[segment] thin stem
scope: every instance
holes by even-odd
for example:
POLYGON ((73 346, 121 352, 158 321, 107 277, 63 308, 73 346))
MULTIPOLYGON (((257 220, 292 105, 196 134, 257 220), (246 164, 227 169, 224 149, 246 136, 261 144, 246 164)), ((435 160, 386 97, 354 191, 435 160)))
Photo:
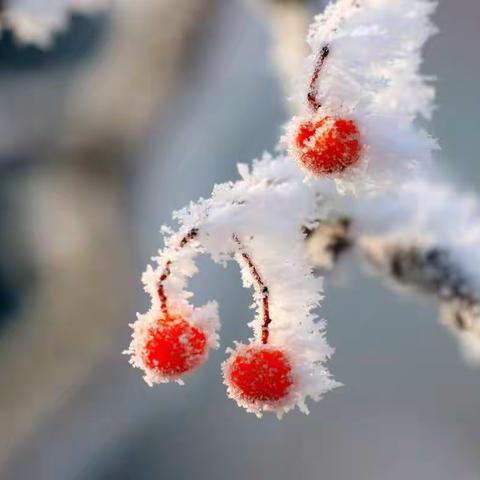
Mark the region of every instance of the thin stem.
POLYGON ((321 71, 328 56, 330 52, 330 48, 327 44, 321 49, 314 68, 310 82, 308 91, 307 96, 307 100, 308 104, 313 112, 316 112, 320 109, 321 105, 317 98, 318 94, 318 87, 317 82, 321 71))
MULTIPOLYGON (((317 112, 322 106, 318 99, 318 79, 326 60, 330 53, 330 45, 326 44, 321 49, 318 56, 310 81, 307 96, 307 102, 313 113, 317 112)), ((358 0, 346 0, 352 8, 361 8, 361 2, 358 0)), ((333 29, 333 32, 337 31, 338 25, 333 29)))
MULTIPOLYGON (((261 294, 261 302, 263 314, 263 321, 261 335, 262 344, 267 344, 269 337, 269 326, 272 320, 269 311, 269 291, 251 257, 245 250, 244 246, 237 235, 233 233, 233 239, 239 247, 240 254, 245 261, 250 270, 255 283, 257 291, 261 294)), ((161 309, 165 316, 168 317, 168 308, 167 304, 168 300, 164 287, 164 283, 171 274, 172 261, 168 260, 159 279, 157 290, 161 305, 161 309)), ((198 236, 198 228, 193 228, 183 237, 178 246, 179 249, 183 248, 198 236)))
POLYGON ((233 234, 233 238, 239 247, 240 253, 251 272, 253 278, 256 284, 256 288, 261 296, 261 302, 263 313, 263 321, 261 333, 261 338, 262 344, 267 344, 269 337, 269 326, 272 321, 269 311, 269 290, 258 271, 250 255, 245 250, 244 246, 236 234, 233 234))
MULTIPOLYGON (((157 290, 161 305, 161 309, 165 316, 168 317, 167 296, 164 289, 164 284, 165 280, 169 277, 171 273, 171 269, 172 261, 168 260, 165 265, 164 269, 159 279, 157 290)), ((190 241, 196 238, 198 234, 198 228, 193 228, 185 235, 179 243, 178 249, 184 248, 190 241)))

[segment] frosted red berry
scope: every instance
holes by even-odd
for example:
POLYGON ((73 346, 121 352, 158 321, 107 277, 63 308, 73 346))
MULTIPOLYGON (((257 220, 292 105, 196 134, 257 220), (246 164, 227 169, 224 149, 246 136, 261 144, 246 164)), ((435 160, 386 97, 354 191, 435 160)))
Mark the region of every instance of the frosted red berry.
POLYGON ((287 396, 293 383, 291 365, 284 352, 276 348, 263 345, 259 346, 252 346, 233 354, 225 371, 226 379, 231 389, 244 400, 254 403, 259 402, 271 403, 280 401, 287 396))
POLYGON ((146 336, 146 340, 143 355, 143 360, 145 367, 158 374, 164 377, 175 378, 200 366, 206 358, 208 353, 207 338, 203 331, 193 326, 183 318, 171 318, 163 319, 149 329, 146 336))
POLYGON ((300 121, 296 127, 291 141, 290 150, 293 155, 304 168, 314 175, 319 176, 326 174, 339 173, 358 162, 361 154, 360 133, 354 120, 326 116, 300 121))

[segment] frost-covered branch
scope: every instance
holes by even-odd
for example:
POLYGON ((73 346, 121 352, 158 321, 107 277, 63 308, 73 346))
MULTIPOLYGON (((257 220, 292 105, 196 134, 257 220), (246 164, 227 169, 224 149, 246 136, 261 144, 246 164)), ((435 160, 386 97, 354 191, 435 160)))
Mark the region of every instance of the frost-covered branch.
POLYGON ((436 2, 425 0, 339 0, 315 20, 307 37, 312 51, 300 88, 295 90, 303 105, 302 115, 290 121, 278 148, 280 152, 276 157, 266 155, 250 167, 239 165, 240 180, 217 185, 209 199, 201 200, 174 214, 180 225, 178 232, 167 230, 165 246, 156 259, 157 268, 149 267, 144 276, 145 287, 152 300, 151 309, 133 324, 133 339, 128 351, 133 365, 143 370, 149 384, 174 380, 198 367, 207 357, 209 347, 216 347, 218 320, 214 306, 192 307, 186 281, 196 272, 195 259, 198 253, 207 253, 219 264, 235 258, 240 265, 245 287, 253 287, 257 314, 250 325, 255 333, 247 344, 236 343, 222 367, 228 394, 249 411, 259 415, 266 411, 274 411, 280 416, 296 406, 306 412, 306 398, 316 400, 339 384, 332 379, 325 365, 332 352, 324 336, 325 322, 317 322, 314 311, 322 297, 321 281, 313 277, 308 245, 321 244, 323 267, 331 267, 340 254, 349 249, 356 232, 375 232, 372 226, 381 221, 382 212, 377 213, 375 201, 394 198, 390 186, 401 192, 413 171, 417 175, 430 164, 437 143, 414 123, 421 116, 428 117, 432 109, 433 91, 419 71, 422 45, 434 31, 429 19, 436 2), (188 231, 196 234, 187 243, 188 231))
POLYGON ((475 363, 480 362, 480 274, 478 270, 478 258, 480 254, 480 210, 478 199, 471 195, 462 194, 445 183, 425 179, 406 183, 395 195, 385 195, 372 199, 359 197, 353 202, 346 198, 331 199, 330 204, 336 206, 328 220, 322 221, 308 237, 308 246, 313 263, 325 271, 333 268, 339 256, 332 253, 332 245, 347 243, 349 247, 358 246, 368 264, 384 277, 387 283, 399 289, 435 299, 439 307, 442 321, 458 338, 463 346, 467 359, 475 363), (348 229, 341 229, 343 219, 338 217, 338 210, 349 217, 348 229))
POLYGON ((361 242, 362 249, 370 263, 391 283, 417 294, 432 297, 437 301, 440 311, 442 321, 457 338, 462 346, 467 361, 476 364, 480 363, 480 292, 478 281, 468 275, 465 268, 450 249, 445 246, 421 245, 409 238, 369 237, 364 237, 361 242))
MULTIPOLYGON (((251 324, 254 334, 247 346, 237 342, 223 368, 229 394, 241 405, 259 415, 264 411, 273 410, 281 414, 297 405, 306 411, 305 398, 318 399, 327 391, 337 385, 330 377, 323 364, 332 352, 323 336, 324 322, 316 322, 312 310, 318 305, 321 298, 320 286, 312 274, 304 244, 303 225, 309 225, 317 209, 316 190, 303 187, 303 176, 288 157, 274 159, 268 156, 255 163, 251 172, 245 164, 240 167, 242 180, 217 186, 209 200, 202 200, 175 214, 181 225, 179 233, 172 233, 156 261, 159 268, 149 268, 144 277, 146 289, 152 298, 152 308, 134 324, 134 339, 129 349, 135 366, 142 368, 149 382, 176 380, 176 375, 170 375, 170 363, 163 363, 163 351, 152 369, 145 360, 151 353, 150 345, 158 340, 158 326, 164 324, 166 318, 157 295, 160 283, 170 303, 193 326, 198 325, 194 314, 200 310, 189 305, 187 301, 192 295, 186 291, 186 280, 196 272, 193 260, 197 253, 208 253, 219 263, 235 259, 240 265, 245 287, 253 286, 257 313, 251 324), (196 229, 195 243, 186 248, 179 247, 186 233, 196 229), (264 370, 261 383, 243 381, 259 368, 264 370), (165 278, 165 265, 169 265, 171 273, 165 278)), ((178 349, 178 360, 182 362, 191 355, 191 349, 178 349)))

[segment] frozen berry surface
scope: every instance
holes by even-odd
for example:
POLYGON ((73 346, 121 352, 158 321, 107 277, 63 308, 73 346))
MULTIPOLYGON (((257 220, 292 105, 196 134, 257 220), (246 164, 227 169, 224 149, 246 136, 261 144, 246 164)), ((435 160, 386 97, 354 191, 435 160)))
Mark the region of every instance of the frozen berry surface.
POLYGON ((302 120, 296 127, 293 142, 290 149, 300 165, 313 175, 318 176, 339 173, 358 163, 361 153, 361 147, 359 130, 354 120, 326 116, 319 119, 302 120))
POLYGON ((207 337, 201 330, 193 326, 183 318, 174 318, 160 320, 157 325, 153 326, 148 333, 145 345, 143 358, 145 366, 156 373, 165 376, 176 377, 195 369, 201 365, 206 358, 208 349, 207 344, 207 337))
POLYGON ((229 366, 227 374, 227 380, 235 391, 244 399, 253 402, 275 402, 285 398, 288 394, 292 383, 291 368, 290 363, 282 350, 263 346, 258 347, 250 347, 243 351, 238 353, 234 353, 229 366))

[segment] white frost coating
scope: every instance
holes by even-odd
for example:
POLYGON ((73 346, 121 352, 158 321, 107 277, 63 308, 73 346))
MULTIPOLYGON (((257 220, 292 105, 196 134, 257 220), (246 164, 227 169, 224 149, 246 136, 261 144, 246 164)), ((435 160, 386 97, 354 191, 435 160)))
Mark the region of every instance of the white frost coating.
POLYGON ((393 195, 379 197, 375 199, 358 199, 354 202, 344 202, 343 206, 354 218, 360 233, 396 235, 406 242, 413 240, 428 244, 447 248, 462 268, 480 289, 480 275, 478 267, 480 263, 480 205, 475 195, 459 191, 452 186, 442 182, 435 182, 426 178, 408 182, 393 195))
POLYGON ((1 19, 0 20, 0 28, 8 27, 12 29, 16 37, 20 42, 28 44, 34 44, 43 48, 49 48, 52 43, 54 34, 67 28, 71 12, 93 13, 106 7, 112 0, 6 0, 1 19))
POLYGON ((322 198, 323 216, 331 220, 344 215, 352 219, 356 238, 365 235, 387 235, 404 239, 406 243, 413 239, 423 245, 436 245, 448 247, 472 278, 476 278, 480 288, 480 274, 478 268, 480 261, 480 204, 476 194, 463 191, 441 180, 421 176, 413 180, 408 180, 394 189, 375 196, 355 197, 337 195, 333 188, 330 180, 313 181, 305 183, 315 190, 318 197, 322 198))
MULTIPOLYGON (((469 253, 455 245, 438 243, 441 239, 433 240, 432 235, 422 235, 421 231, 405 231, 390 235, 380 235, 374 236, 364 235, 359 238, 359 246, 375 269, 383 275, 390 287, 401 292, 405 291, 423 296, 427 295, 436 298, 440 314, 440 321, 452 334, 457 340, 465 361, 472 366, 480 366, 480 294, 478 270, 475 276, 471 276, 470 262, 466 261, 469 253), (428 251, 441 251, 448 256, 449 267, 445 264, 439 268, 425 261, 428 251), (398 271, 392 272, 392 261, 393 255, 403 256, 403 262, 398 271), (426 253, 416 261, 411 255, 412 250, 426 253)), ((478 263, 473 265, 478 269, 478 263)))
MULTIPOLYGON (((268 346, 282 348, 290 360, 295 381, 286 400, 275 406, 264 404, 248 404, 235 397, 238 403, 260 416, 263 411, 273 410, 279 415, 297 406, 306 413, 305 399, 319 400, 324 393, 339 385, 331 378, 323 363, 334 353, 324 337, 325 321, 315 322, 316 315, 311 311, 318 306, 322 297, 321 282, 313 278, 301 228, 318 216, 318 193, 303 182, 303 176, 288 157, 273 158, 266 154, 262 160, 254 162, 251 170, 245 165, 238 166, 242 180, 215 186, 211 198, 194 203, 174 214, 181 225, 179 233, 171 234, 166 247, 157 259, 161 269, 147 269, 144 278, 147 292, 152 296, 152 311, 138 318, 141 326, 152 319, 152 312, 158 312, 160 306, 157 294, 157 283, 166 261, 171 260, 172 276, 165 282, 165 291, 170 301, 183 305, 190 296, 186 289, 186 279, 195 273, 194 255, 200 252, 208 253, 217 263, 235 259, 240 264, 244 287, 255 286, 256 314, 250 325, 255 333, 251 343, 261 345, 262 309, 261 303, 262 295, 241 252, 247 253, 256 267, 264 283, 268 287, 271 322, 268 346), (181 249, 175 247, 192 227, 199 230, 191 246, 181 249)), ((138 350, 139 344, 135 337, 129 350, 134 365, 142 367, 138 350)), ((141 329, 134 325, 134 336, 141 336, 141 329)), ((148 381, 164 381, 148 377, 148 381)))
POLYGON ((425 179, 420 179, 406 184, 397 192, 397 196, 381 197, 375 200, 367 199, 350 202, 350 213, 355 219, 360 248, 366 253, 373 264, 388 277, 390 275, 388 259, 392 252, 400 248, 419 247, 424 249, 439 248, 448 253, 454 272, 462 277, 461 290, 455 295, 446 290, 437 292, 442 324, 447 326, 459 341, 464 356, 468 363, 480 366, 480 272, 478 267, 480 263, 480 205, 475 195, 459 191, 450 185, 425 179))
MULTIPOLYGON (((295 382, 288 398, 274 409, 271 405, 249 404, 236 397, 237 403, 258 415, 265 411, 274 410, 279 414, 289 411, 296 406, 307 412, 305 401, 307 397, 317 400, 325 393, 339 384, 331 379, 323 364, 333 352, 324 338, 324 322, 315 323, 316 316, 311 312, 321 301, 320 283, 312 276, 301 227, 315 218, 318 212, 316 191, 304 184, 301 173, 288 157, 274 159, 267 155, 262 160, 254 162, 251 172, 245 164, 238 167, 243 180, 216 186, 210 200, 202 201, 177 214, 184 227, 195 224, 202 215, 201 211, 205 212, 204 220, 199 230, 199 241, 214 260, 221 262, 234 257, 241 267, 244 286, 249 288, 255 284, 250 270, 239 254, 239 247, 232 238, 233 234, 237 236, 257 267, 264 282, 268 287, 271 318, 269 345, 284 349, 291 360, 295 382)), ((255 291, 256 316, 250 324, 254 332, 253 342, 259 344, 262 323, 261 292, 255 291)))
MULTIPOLYGON (((229 377, 230 358, 223 365, 228 394, 249 411, 259 416, 269 410, 281 415, 297 406, 306 413, 306 399, 317 400, 337 385, 324 365, 333 352, 324 337, 325 321, 317 322, 313 310, 322 300, 321 282, 313 278, 303 231, 339 212, 352 218, 354 234, 401 234, 434 245, 437 240, 461 258, 462 252, 474 247, 479 238, 472 234, 470 216, 452 214, 459 229, 454 233, 446 232, 445 203, 450 198, 440 187, 429 186, 431 191, 425 198, 423 181, 403 183, 413 171, 419 177, 420 167, 429 167, 436 142, 413 124, 420 117, 430 118, 433 107, 434 90, 419 73, 421 47, 434 30, 428 18, 437 2, 426 0, 340 0, 315 20, 308 38, 313 53, 309 60, 307 86, 321 49, 328 45, 329 52, 316 84, 316 99, 321 107, 307 101, 307 91, 303 92, 305 117, 327 116, 353 119, 359 129, 362 145, 362 156, 358 165, 335 177, 320 179, 307 178, 289 156, 266 156, 251 167, 239 165, 241 180, 216 186, 210 199, 201 199, 174 214, 180 225, 179 233, 168 232, 166 247, 157 259, 158 269, 148 269, 144 277, 146 289, 152 296, 152 308, 133 325, 134 337, 129 350, 134 365, 142 368, 143 329, 163 310, 158 295, 158 281, 167 264, 171 265, 171 273, 164 285, 170 308, 193 315, 185 282, 196 270, 194 261, 196 253, 208 253, 218 264, 234 259, 240 264, 244 286, 254 288, 256 314, 250 324, 254 333, 248 345, 237 343, 230 353, 241 352, 253 345, 261 347, 266 341, 261 335, 263 326, 265 332, 264 299, 268 299, 271 320, 266 348, 278 349, 286 356, 292 369, 293 384, 284 398, 273 403, 247 399, 236 391, 229 377), (469 224, 469 241, 458 238, 463 220, 469 224), (338 196, 346 192, 375 192, 377 196, 338 196), (184 248, 178 247, 194 228, 195 238, 184 248), (394 183, 396 188, 384 191, 394 183)), ((212 306, 198 312, 198 317, 210 330, 210 346, 216 346, 217 310, 212 306)), ((294 118, 280 147, 285 145, 298 118, 294 118)), ((152 383, 168 380, 153 376, 147 371, 146 380, 152 383)))
POLYGON ((316 82, 318 101, 322 106, 315 116, 322 117, 326 115, 354 119, 360 131, 363 150, 359 164, 335 175, 339 192, 359 192, 380 190, 411 174, 413 170, 430 165, 433 151, 438 148, 436 141, 412 123, 420 116, 430 118, 433 109, 434 89, 419 72, 422 45, 436 31, 429 19, 437 4, 432 0, 340 0, 328 6, 323 14, 317 16, 310 29, 308 40, 312 50, 302 88, 298 88, 304 102, 304 112, 291 123, 281 144, 288 143, 292 137, 295 125, 302 119, 311 117, 307 102, 306 90, 315 67, 319 53, 324 46, 328 45, 330 50, 316 82))
MULTIPOLYGON (((324 211, 330 222, 322 222, 327 226, 336 224, 332 221, 345 216, 351 219, 351 234, 359 248, 377 272, 381 273, 389 285, 397 291, 408 291, 422 296, 427 294, 436 298, 440 312, 441 323, 447 327, 458 340, 466 361, 473 365, 480 365, 480 245, 480 203, 477 196, 472 193, 462 191, 444 181, 423 177, 399 185, 395 191, 391 191, 372 197, 360 197, 340 196, 335 194, 327 181, 314 182, 319 194, 330 208, 324 211), (439 252, 448 263, 429 264, 425 255, 432 250, 439 252), (398 272, 392 271, 392 260, 394 255, 403 262, 398 272), (415 251, 420 253, 415 260, 415 251)), ((321 267, 330 267, 331 253, 327 250, 331 237, 331 226, 324 231, 318 227, 310 238, 311 259, 314 264, 321 267)))

